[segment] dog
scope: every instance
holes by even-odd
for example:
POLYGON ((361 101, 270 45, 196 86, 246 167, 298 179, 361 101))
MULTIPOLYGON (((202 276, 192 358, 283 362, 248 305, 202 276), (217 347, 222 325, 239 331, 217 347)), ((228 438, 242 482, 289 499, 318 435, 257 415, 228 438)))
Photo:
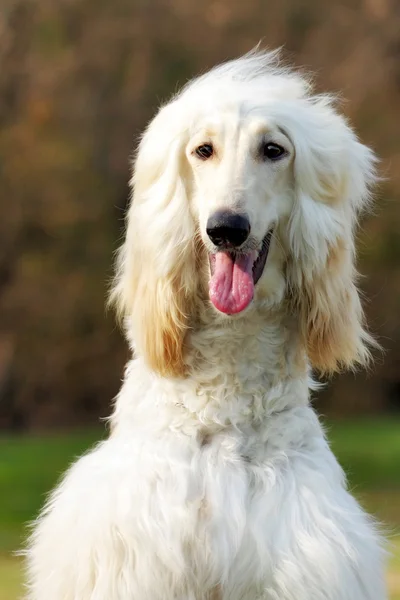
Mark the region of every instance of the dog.
POLYGON ((375 153, 361 144, 329 95, 315 95, 309 78, 283 65, 277 52, 252 51, 191 81, 157 113, 140 141, 132 179, 132 200, 111 299, 119 310, 135 358, 129 362, 111 420, 109 438, 73 464, 36 521, 27 551, 27 600, 385 600, 384 548, 377 528, 346 489, 345 475, 333 455, 309 399, 313 387, 312 369, 324 375, 368 364, 373 339, 366 330, 356 282, 354 232, 360 213, 368 207, 376 174, 375 153))

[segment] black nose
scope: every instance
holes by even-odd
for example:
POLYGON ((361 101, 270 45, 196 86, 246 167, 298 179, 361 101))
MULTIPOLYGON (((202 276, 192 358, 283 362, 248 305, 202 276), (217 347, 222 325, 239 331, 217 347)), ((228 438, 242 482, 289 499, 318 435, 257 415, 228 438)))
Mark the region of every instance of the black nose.
POLYGON ((219 247, 238 247, 242 245, 248 237, 250 232, 250 224, 248 219, 246 216, 225 211, 218 211, 211 216, 208 220, 206 230, 207 234, 212 242, 219 247))

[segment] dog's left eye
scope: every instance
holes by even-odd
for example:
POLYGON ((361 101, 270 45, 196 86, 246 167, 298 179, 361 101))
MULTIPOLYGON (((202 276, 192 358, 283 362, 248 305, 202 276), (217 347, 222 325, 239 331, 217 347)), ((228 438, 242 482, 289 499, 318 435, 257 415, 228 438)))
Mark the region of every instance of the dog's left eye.
POLYGON ((213 155, 213 146, 210 144, 203 144, 201 145, 195 149, 195 153, 197 157, 203 160, 205 160, 209 158, 213 155))
POLYGON ((277 160, 281 158, 286 154, 286 150, 280 145, 274 143, 268 142, 262 146, 261 152, 263 157, 267 159, 272 161, 277 160))

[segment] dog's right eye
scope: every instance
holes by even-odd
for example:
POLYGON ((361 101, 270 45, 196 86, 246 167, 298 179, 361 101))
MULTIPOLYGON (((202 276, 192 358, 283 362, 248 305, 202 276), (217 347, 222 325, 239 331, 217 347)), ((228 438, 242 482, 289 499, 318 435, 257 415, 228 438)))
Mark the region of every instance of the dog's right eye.
POLYGON ((206 160, 212 156, 214 151, 212 145, 210 144, 203 144, 196 148, 195 151, 196 156, 202 160, 206 160))
POLYGON ((275 161, 283 157, 286 153, 285 149, 281 146, 275 143, 270 142, 265 144, 264 144, 261 151, 264 158, 271 161, 275 161))

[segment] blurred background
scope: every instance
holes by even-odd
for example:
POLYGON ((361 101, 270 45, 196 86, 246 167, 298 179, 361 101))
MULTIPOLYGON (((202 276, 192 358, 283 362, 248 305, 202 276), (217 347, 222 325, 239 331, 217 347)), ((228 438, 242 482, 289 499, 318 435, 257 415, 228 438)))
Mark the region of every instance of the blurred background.
MULTIPOLYGON (((0 0, 0 540, 0 600, 15 600, 20 589, 20 563, 9 554, 20 546, 26 533, 23 524, 34 516, 49 489, 69 462, 105 433, 101 424, 119 387, 128 351, 113 318, 103 308, 112 271, 113 254, 121 240, 131 154, 141 130, 161 102, 191 77, 219 62, 248 51, 259 42, 271 48, 284 45, 284 58, 315 73, 317 90, 341 92, 343 112, 350 117, 364 142, 372 146, 381 158, 381 173, 385 179, 378 188, 375 212, 363 221, 358 243, 359 261, 369 323, 387 352, 378 357, 372 373, 337 377, 313 402, 325 421, 334 449, 348 474, 352 488, 361 501, 386 524, 395 549, 400 518, 400 4, 395 0, 201 0, 0 0)), ((400 599, 400 556, 395 550, 388 574, 392 598, 400 599)))

